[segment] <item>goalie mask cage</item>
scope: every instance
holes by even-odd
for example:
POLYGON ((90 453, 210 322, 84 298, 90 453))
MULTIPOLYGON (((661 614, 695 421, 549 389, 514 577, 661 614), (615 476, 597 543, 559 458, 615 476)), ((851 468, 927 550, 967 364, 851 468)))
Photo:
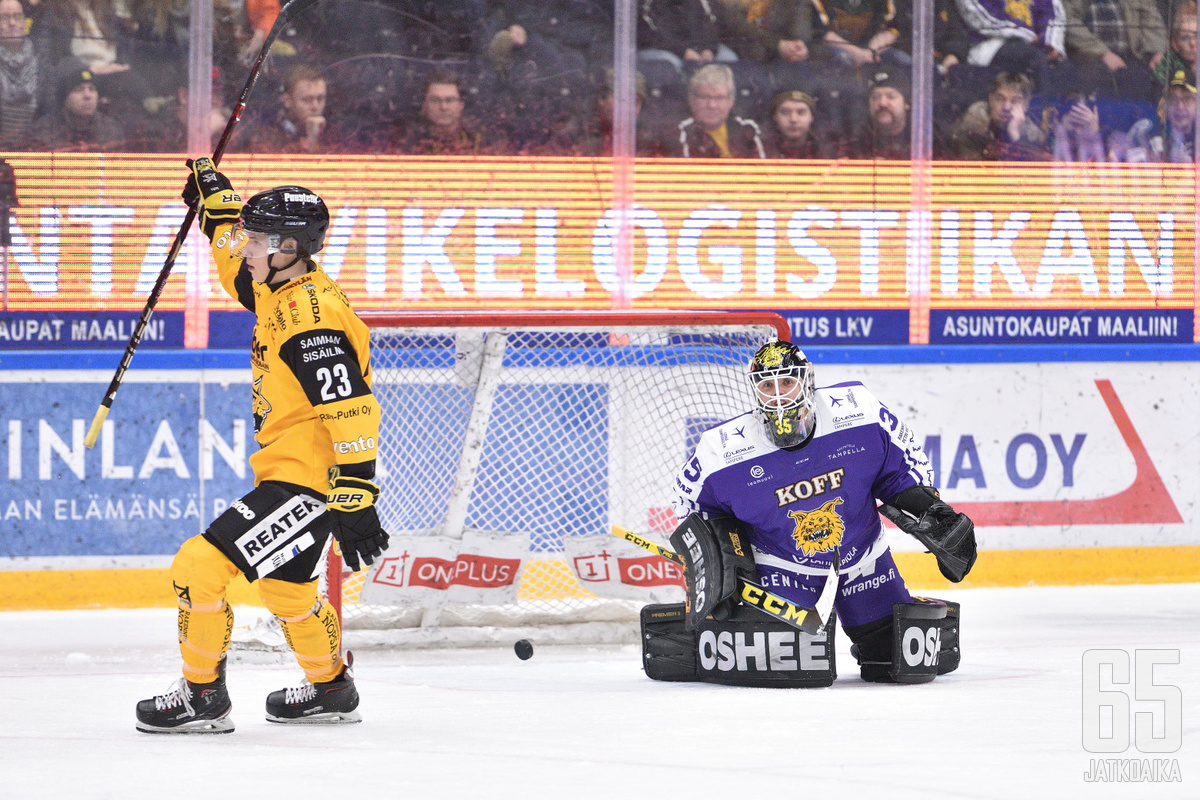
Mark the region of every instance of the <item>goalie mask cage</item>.
MULTIPOLYGON (((745 371, 754 351, 767 341, 789 338, 786 320, 773 313, 699 312, 458 313, 361 314, 371 330, 373 391, 382 408, 376 479, 382 490, 377 509, 392 544, 373 567, 349 574, 331 548, 326 578, 330 602, 339 607, 348 647, 470 645, 536 634, 535 641, 588 642, 635 640, 638 600, 599 597, 578 579, 566 553, 571 537, 608 535, 614 523, 635 531, 671 532, 676 524, 671 508, 675 475, 704 429, 753 408, 745 371), (506 590, 489 591, 470 581, 446 588, 417 583, 416 550, 440 552, 443 568, 456 560, 454 543, 481 536, 520 565, 506 590)), ((484 559, 477 580, 495 579, 498 567, 484 559)))

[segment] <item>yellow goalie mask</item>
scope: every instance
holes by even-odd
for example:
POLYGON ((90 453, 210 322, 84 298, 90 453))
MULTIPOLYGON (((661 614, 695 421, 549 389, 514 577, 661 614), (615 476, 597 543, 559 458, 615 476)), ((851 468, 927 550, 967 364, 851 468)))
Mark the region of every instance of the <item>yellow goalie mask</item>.
POLYGON ((812 364, 795 345, 785 342, 771 342, 758 349, 751 363, 748 379, 755 396, 757 412, 773 442, 780 447, 791 447, 802 444, 811 433, 815 424, 814 406, 815 384, 812 364))

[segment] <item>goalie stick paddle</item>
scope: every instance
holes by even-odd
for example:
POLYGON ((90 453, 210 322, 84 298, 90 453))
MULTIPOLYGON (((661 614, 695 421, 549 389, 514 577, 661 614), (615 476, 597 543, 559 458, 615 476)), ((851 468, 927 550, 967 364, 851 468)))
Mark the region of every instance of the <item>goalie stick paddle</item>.
MULTIPOLYGON (((753 581, 739 579, 739 594, 742 601, 759 609, 769 616, 791 625, 805 633, 817 634, 828 619, 838 581, 833 578, 834 591, 830 591, 830 580, 827 581, 816 608, 799 606, 771 592, 753 581), (824 606, 824 613, 818 610, 824 606)), ((680 566, 685 566, 683 558, 677 553, 640 536, 618 525, 612 525, 612 534, 680 566)))
MULTIPOLYGON (((189 207, 182 224, 175 237, 122 357, 83 442, 88 449, 93 448, 136 350, 146 329, 179 253, 196 216, 197 208, 189 207)), ((278 35, 297 15, 318 2, 318 0, 289 0, 280 9, 275 22, 250 70, 248 77, 211 157, 214 166, 218 165, 230 138, 245 109, 248 98, 259 76, 263 64, 278 35)))

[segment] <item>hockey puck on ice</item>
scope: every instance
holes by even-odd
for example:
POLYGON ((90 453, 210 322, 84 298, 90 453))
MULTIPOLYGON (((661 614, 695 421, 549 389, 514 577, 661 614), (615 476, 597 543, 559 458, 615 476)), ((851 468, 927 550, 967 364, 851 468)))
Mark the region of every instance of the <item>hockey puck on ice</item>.
POLYGON ((526 639, 523 639, 516 642, 514 646, 514 653, 522 660, 527 660, 531 658, 533 654, 533 647, 530 641, 526 639))

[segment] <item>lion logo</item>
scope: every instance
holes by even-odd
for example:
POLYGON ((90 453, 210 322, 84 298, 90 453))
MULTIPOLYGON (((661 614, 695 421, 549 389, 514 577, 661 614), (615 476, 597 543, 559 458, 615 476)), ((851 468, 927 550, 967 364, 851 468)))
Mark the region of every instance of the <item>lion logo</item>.
POLYGON ((760 367, 764 369, 779 367, 782 363, 784 358, 788 353, 789 349, 786 344, 772 343, 763 347, 755 360, 760 367))
POLYGON ((1006 0, 1004 8, 1006 14, 1012 18, 1018 20, 1031 27, 1033 25, 1031 4, 1030 0, 1006 0))
POLYGON ((796 526, 793 535, 797 549, 802 550, 804 555, 810 556, 816 553, 829 551, 838 546, 842 539, 845 528, 843 521, 834 509, 844 501, 840 497, 834 499, 811 511, 797 511, 789 512, 789 516, 796 520, 796 526))

